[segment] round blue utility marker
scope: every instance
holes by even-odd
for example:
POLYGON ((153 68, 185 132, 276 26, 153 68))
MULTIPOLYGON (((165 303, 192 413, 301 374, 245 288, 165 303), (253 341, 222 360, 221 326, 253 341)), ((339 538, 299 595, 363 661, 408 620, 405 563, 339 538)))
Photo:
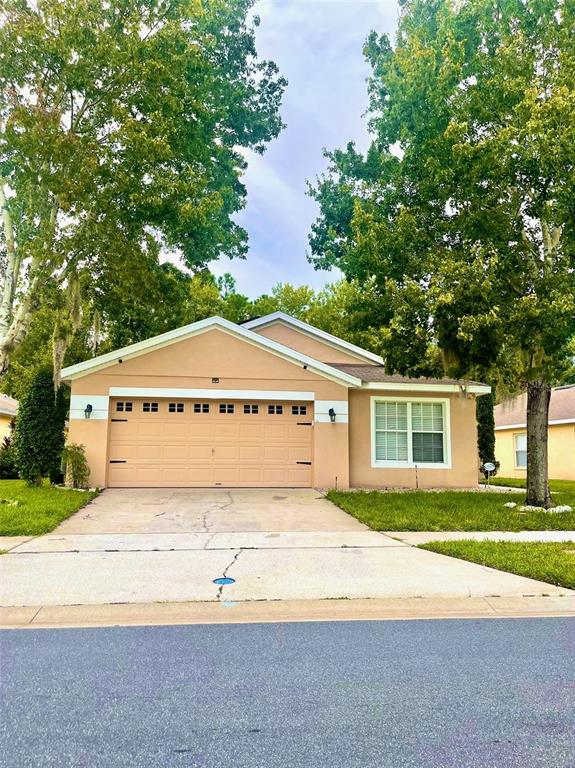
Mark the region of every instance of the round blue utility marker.
POLYGON ((217 585, 223 586, 228 585, 235 583, 235 579, 228 577, 221 577, 213 580, 213 583, 217 585))

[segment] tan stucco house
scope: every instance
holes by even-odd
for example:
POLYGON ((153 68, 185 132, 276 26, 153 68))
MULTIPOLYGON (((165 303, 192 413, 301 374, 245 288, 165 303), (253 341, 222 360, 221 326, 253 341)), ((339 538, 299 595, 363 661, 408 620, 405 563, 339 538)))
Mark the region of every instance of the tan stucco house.
POLYGON ((478 463, 476 441, 475 396, 489 391, 489 387, 475 382, 407 378, 386 373, 378 356, 284 314, 276 313, 238 325, 216 316, 64 369, 62 376, 71 388, 69 441, 85 445, 93 484, 112 487, 171 486, 235 487, 474 487, 477 483, 478 463))
MULTIPOLYGON (((548 427, 549 477, 553 479, 575 480, 575 384, 552 389, 549 411, 548 427)), ((522 478, 526 476, 527 454, 526 412, 527 406, 527 395, 523 394, 495 407, 496 458, 500 463, 499 474, 503 477, 522 478)))
POLYGON ((18 401, 4 394, 0 393, 0 444, 4 438, 10 434, 10 423, 17 413, 18 407, 18 401))

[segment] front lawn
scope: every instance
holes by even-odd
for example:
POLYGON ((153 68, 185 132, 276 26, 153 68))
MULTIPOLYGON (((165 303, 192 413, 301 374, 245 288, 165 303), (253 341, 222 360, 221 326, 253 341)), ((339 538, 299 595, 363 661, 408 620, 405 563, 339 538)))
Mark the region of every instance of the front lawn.
MULTIPOLYGON (((524 502, 524 493, 479 490, 475 491, 364 491, 351 492, 331 491, 327 494, 328 499, 373 529, 380 531, 488 531, 555 530, 575 530, 575 513, 519 512, 519 506, 524 502), (508 502, 517 502, 517 508, 509 509, 503 505, 508 502)), ((575 492, 556 492, 554 497, 557 504, 568 505, 575 509, 575 492)))
MULTIPOLYGON (((518 488, 526 488, 526 482, 525 478, 506 478, 498 476, 490 479, 490 485, 518 488)), ((563 480, 549 480, 549 486, 552 494, 555 492, 564 493, 562 492, 572 493, 575 497, 575 481, 563 480)))
POLYGON ((575 543, 545 543, 477 541, 462 540, 464 541, 432 542, 420 546, 420 548, 480 564, 570 589, 575 589, 575 543))
POLYGON ((40 487, 29 487, 21 480, 0 480, 0 536, 34 536, 50 532, 61 522, 77 511, 97 495, 95 492, 61 489, 50 486, 46 483, 40 487), (16 502, 15 504, 5 502, 16 502))

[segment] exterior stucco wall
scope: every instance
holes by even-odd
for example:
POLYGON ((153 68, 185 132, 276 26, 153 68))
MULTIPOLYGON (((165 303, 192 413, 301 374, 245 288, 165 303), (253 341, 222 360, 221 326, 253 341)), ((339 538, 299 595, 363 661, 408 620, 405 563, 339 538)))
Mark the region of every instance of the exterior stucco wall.
POLYGON ((369 361, 362 357, 357 356, 334 347, 285 324, 279 320, 262 328, 255 328, 254 331, 301 353, 323 362, 330 363, 369 364, 369 361))
MULTIPOLYGON (((565 424, 563 425, 550 425, 548 433, 549 467, 549 479, 575 480, 575 424, 565 424)), ((502 430, 496 430, 496 445, 495 450, 496 458, 500 463, 499 475, 503 477, 526 478, 526 469, 518 469, 515 465, 515 435, 527 433, 525 428, 513 428, 502 430)))
MULTIPOLYGON (((347 402, 348 396, 347 388, 249 343, 219 330, 214 330, 123 362, 74 380, 71 387, 72 396, 98 397, 98 404, 115 387, 189 389, 229 390, 314 392, 315 401, 347 402), (220 383, 214 383, 211 378, 218 378, 220 383)), ((339 487, 348 487, 348 424, 315 423, 314 431, 313 485, 320 487, 332 487, 337 480, 339 487)), ((70 418, 69 441, 84 444, 91 470, 92 485, 106 486, 107 480, 109 421, 105 414, 95 410, 99 418, 70 418)))
POLYGON ((9 416, 5 414, 0 414, 0 443, 4 438, 4 437, 8 436, 10 432, 10 424, 13 417, 9 416))
POLYGON ((389 391, 382 390, 350 391, 350 486, 355 487, 375 488, 382 487, 428 488, 435 487, 451 487, 455 488, 476 487, 478 483, 478 468, 477 433, 474 397, 468 397, 458 393, 440 396, 406 391, 389 391), (412 468, 372 467, 372 427, 371 400, 373 396, 390 398, 397 397, 419 400, 437 397, 449 399, 450 423, 451 468, 412 468))

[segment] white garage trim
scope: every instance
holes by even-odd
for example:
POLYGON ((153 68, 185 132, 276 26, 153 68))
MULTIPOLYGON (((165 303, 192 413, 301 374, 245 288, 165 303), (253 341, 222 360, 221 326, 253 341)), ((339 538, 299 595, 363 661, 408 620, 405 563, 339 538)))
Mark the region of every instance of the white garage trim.
POLYGON ((318 400, 315 404, 315 421, 321 423, 327 423, 331 421, 329 414, 331 407, 335 411, 336 417, 335 423, 348 423, 348 401, 346 400, 331 401, 323 400, 318 400))
POLYGON ((315 393, 307 391, 254 390, 202 389, 167 388, 110 387, 109 392, 111 397, 147 397, 193 399, 203 399, 254 400, 315 401, 315 393))
POLYGON ((104 420, 108 418, 109 412, 109 397, 106 395, 91 395, 71 395, 70 406, 70 419, 86 419, 85 410, 88 404, 92 405, 92 411, 90 415, 90 420, 104 420))

